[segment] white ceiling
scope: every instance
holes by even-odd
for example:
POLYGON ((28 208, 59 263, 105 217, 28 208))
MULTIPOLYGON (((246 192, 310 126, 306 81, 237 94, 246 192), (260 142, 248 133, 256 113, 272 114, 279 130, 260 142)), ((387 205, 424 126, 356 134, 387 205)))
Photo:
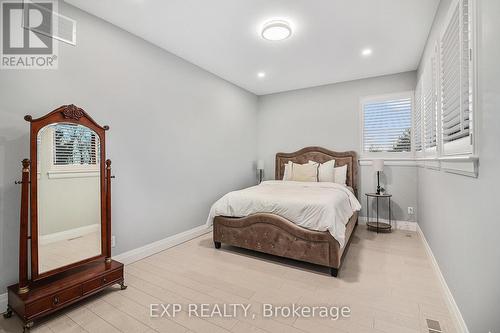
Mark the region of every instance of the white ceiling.
POLYGON ((117 0, 65 0, 69 3, 106 20, 239 86, 259 95, 350 80, 416 70, 438 5, 440 0, 117 0), (272 18, 284 18, 290 21, 294 30, 292 37, 284 41, 270 42, 261 38, 259 29, 263 22, 272 18), (373 54, 367 58, 360 55, 364 48, 373 48, 373 54), (256 77, 261 70, 267 74, 265 78, 256 77))

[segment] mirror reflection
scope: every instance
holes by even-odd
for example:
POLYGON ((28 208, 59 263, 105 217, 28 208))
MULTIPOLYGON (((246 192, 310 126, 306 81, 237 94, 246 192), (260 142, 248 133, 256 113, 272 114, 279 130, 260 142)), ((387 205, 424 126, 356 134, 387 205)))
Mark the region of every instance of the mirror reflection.
POLYGON ((85 126, 67 123, 58 123, 49 125, 40 130, 37 137, 37 173, 38 225, 38 252, 39 274, 83 260, 101 254, 100 159, 100 144, 98 135, 93 131, 85 126))

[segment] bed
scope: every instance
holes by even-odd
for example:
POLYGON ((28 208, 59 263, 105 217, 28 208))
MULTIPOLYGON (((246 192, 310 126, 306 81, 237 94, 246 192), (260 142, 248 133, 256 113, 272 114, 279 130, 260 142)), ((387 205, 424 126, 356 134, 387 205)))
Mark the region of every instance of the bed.
MULTIPOLYGON (((216 216, 212 217, 213 225, 213 239, 215 248, 220 248, 221 244, 225 244, 301 261, 329 267, 331 275, 336 277, 346 253, 358 222, 358 214, 356 210, 346 222, 342 222, 346 229, 342 231, 344 237, 339 242, 332 234, 331 230, 318 231, 305 228, 277 214, 258 212, 242 217, 224 216, 216 216)), ((358 191, 357 180, 357 157, 354 151, 338 152, 319 147, 308 147, 292 153, 276 153, 275 180, 281 180, 284 174, 285 164, 290 161, 302 164, 312 161, 322 163, 335 159, 335 167, 347 165, 346 184, 357 198, 358 191)))

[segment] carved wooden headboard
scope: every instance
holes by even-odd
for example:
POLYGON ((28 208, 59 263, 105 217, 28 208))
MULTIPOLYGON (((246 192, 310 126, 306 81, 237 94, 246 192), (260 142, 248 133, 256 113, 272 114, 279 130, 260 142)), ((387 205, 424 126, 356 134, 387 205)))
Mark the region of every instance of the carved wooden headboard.
POLYGON ((347 165, 347 178, 346 180, 347 186, 351 186, 354 190, 355 194, 357 195, 358 160, 356 152, 352 151, 342 152, 336 152, 320 147, 307 147, 292 153, 276 153, 275 172, 275 179, 280 181, 283 177, 285 165, 289 161, 302 164, 306 163, 310 160, 316 162, 323 163, 332 159, 335 159, 335 167, 347 165))

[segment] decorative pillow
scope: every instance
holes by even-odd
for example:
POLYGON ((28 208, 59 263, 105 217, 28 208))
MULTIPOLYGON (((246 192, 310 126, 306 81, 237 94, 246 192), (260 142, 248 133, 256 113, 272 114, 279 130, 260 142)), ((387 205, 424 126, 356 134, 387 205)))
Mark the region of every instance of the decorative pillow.
MULTIPOLYGON (((318 181, 321 182, 334 182, 334 172, 335 160, 331 160, 324 163, 320 163, 319 165, 318 172, 318 181)), ((313 161, 309 161, 310 165, 311 164, 318 163, 313 161)))
POLYGON ((296 181, 313 182, 317 182, 318 180, 318 164, 309 164, 311 163, 303 164, 299 164, 293 163, 292 166, 292 179, 290 180, 296 181))
POLYGON ((342 185, 346 185, 347 171, 347 165, 345 165, 343 166, 334 168, 334 182, 342 185))
POLYGON ((285 164, 284 174, 283 177, 283 181, 290 181, 292 177, 292 163, 290 160, 289 162, 285 164))

